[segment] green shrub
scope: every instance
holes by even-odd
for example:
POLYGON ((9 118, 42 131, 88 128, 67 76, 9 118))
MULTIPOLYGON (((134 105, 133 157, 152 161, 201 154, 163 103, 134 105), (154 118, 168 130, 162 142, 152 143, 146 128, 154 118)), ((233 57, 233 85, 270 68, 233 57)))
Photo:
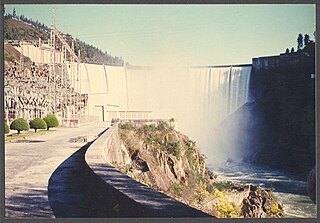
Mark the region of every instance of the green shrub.
POLYGON ((231 189, 233 187, 233 183, 229 181, 218 181, 220 182, 215 182, 213 183, 214 187, 220 191, 231 189))
POLYGON ((196 202, 199 204, 203 204, 201 203, 209 196, 209 192, 206 190, 206 186, 205 182, 201 181, 199 181, 196 185, 195 190, 195 194, 194 194, 196 202))
POLYGON ((28 123, 25 119, 21 118, 19 118, 15 120, 11 123, 10 128, 10 129, 15 130, 19 131, 18 132, 19 135, 21 131, 25 131, 29 130, 30 127, 28 123))
POLYGON ((49 114, 42 120, 44 120, 47 126, 47 130, 49 130, 49 128, 54 127, 55 127, 59 126, 59 122, 55 115, 53 114, 49 114))
POLYGON ((177 183, 173 182, 172 185, 172 189, 175 195, 178 196, 182 196, 183 189, 181 185, 177 183))
POLYGON ((211 194, 214 190, 215 189, 213 185, 209 183, 209 184, 206 185, 206 190, 211 194))
POLYGON ((5 134, 8 134, 10 131, 8 124, 5 122, 4 124, 4 128, 5 134))
POLYGON ((35 118, 34 120, 30 121, 29 126, 30 124, 30 128, 35 130, 36 133, 37 129, 45 129, 47 128, 47 124, 46 123, 43 119, 39 118, 35 118))
POLYGON ((7 61, 11 62, 15 62, 15 58, 11 55, 6 52, 4 54, 4 60, 7 61))
POLYGON ((161 131, 169 128, 169 127, 168 123, 162 120, 160 120, 157 125, 156 129, 161 131))
POLYGON ((121 125, 120 126, 121 129, 134 130, 135 129, 133 125, 130 123, 126 123, 121 125))
POLYGON ((181 145, 179 141, 175 141, 177 142, 168 142, 167 144, 167 148, 169 152, 170 153, 171 153, 175 156, 179 158, 181 155, 181 145))
POLYGON ((195 155, 194 157, 195 152, 192 146, 188 146, 187 144, 186 154, 189 164, 194 165, 195 159, 195 155))
POLYGON ((138 129, 140 130, 138 131, 145 133, 145 134, 151 131, 155 131, 156 130, 156 126, 153 124, 149 124, 151 125, 144 125, 138 129))
POLYGON ((175 120, 176 119, 172 118, 169 120, 169 127, 172 131, 175 127, 174 124, 175 120))

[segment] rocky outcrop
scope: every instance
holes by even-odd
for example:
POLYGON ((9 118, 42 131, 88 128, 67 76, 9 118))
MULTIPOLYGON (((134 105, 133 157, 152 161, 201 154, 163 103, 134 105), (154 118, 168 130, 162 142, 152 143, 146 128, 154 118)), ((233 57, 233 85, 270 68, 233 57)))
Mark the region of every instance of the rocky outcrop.
POLYGON ((251 186, 250 189, 249 195, 247 198, 243 199, 241 210, 242 215, 245 217, 254 218, 258 218, 275 217, 279 218, 283 217, 283 205, 279 202, 274 202, 274 196, 270 190, 263 190, 260 188, 255 186, 251 186))
POLYGON ((307 191, 310 198, 315 204, 316 202, 316 165, 310 172, 308 176, 308 184, 307 191))
MULTIPOLYGON (((225 200, 228 203, 233 204, 239 207, 241 207, 243 203, 244 199, 246 199, 249 197, 250 189, 250 185, 246 185, 248 186, 234 186, 229 193, 224 194, 225 200)), ((209 209, 213 207, 211 206, 219 205, 219 196, 215 196, 215 197, 207 202, 203 205, 205 209, 209 209)))
POLYGON ((230 182, 219 182, 208 169, 205 168, 204 157, 195 146, 195 142, 188 139, 188 137, 169 128, 160 130, 154 127, 143 126, 138 128, 130 128, 128 125, 119 129, 122 147, 126 148, 130 158, 130 164, 116 163, 112 163, 120 170, 140 182, 165 193, 174 198, 197 209, 214 216, 219 217, 248 217, 252 218, 275 217, 282 217, 282 206, 278 206, 272 192, 252 185, 237 185, 230 182), (270 211, 273 207, 275 214, 271 215, 270 211))
MULTIPOLYGON (((117 167, 129 174, 131 173, 145 182, 152 184, 152 186, 160 190, 165 191, 169 190, 172 186, 173 182, 186 185, 188 184, 188 178, 191 172, 194 172, 198 174, 204 174, 205 170, 204 159, 203 155, 199 152, 197 148, 190 146, 190 140, 185 136, 171 129, 153 132, 142 132, 135 134, 131 131, 123 129, 119 131, 122 138, 121 146, 129 155, 130 159, 130 163, 122 163, 117 161, 119 165, 117 167), (187 155, 187 146, 189 148, 189 152, 187 155), (159 144, 155 145, 157 140, 159 144)), ((116 161, 114 158, 112 161, 116 161)))
MULTIPOLYGON (((89 210, 99 217, 144 218, 156 217, 160 218, 181 217, 210 217, 210 215, 204 213, 178 201, 168 196, 141 183, 116 169, 114 166, 126 167, 124 157, 120 154, 113 156, 106 152, 107 149, 116 150, 121 148, 119 139, 117 126, 113 126, 100 134, 98 138, 92 143, 85 155, 85 160, 87 164, 83 165, 87 168, 90 167, 93 178, 99 184, 97 188, 89 188, 89 196, 92 190, 95 196, 92 198, 93 206, 98 207, 97 210, 89 210)), ((138 165, 136 170, 131 171, 141 173, 144 171, 149 172, 143 160, 136 156, 133 156, 138 165)), ((83 157, 79 160, 83 161, 83 157)), ((84 200, 81 196, 80 200, 84 200)))

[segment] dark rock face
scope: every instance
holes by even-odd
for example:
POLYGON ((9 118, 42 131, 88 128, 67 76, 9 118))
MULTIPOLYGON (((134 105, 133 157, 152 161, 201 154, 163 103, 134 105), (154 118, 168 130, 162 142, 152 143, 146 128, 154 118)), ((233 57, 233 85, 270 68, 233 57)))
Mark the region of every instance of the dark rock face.
POLYGON ((310 172, 308 176, 308 189, 307 187, 308 194, 311 200, 315 203, 316 203, 316 165, 310 172))
MULTIPOLYGON (((290 56, 284 55, 276 57, 260 58, 254 59, 251 75, 251 83, 250 92, 253 103, 248 103, 242 107, 227 119, 217 128, 217 132, 214 133, 218 139, 218 145, 222 148, 230 146, 239 153, 238 156, 243 158, 245 161, 268 166, 272 168, 287 171, 306 180, 306 177, 315 164, 315 79, 311 79, 311 74, 315 74, 314 56, 301 51, 290 56), (219 141, 219 134, 232 135, 231 142, 219 141)), ((226 138, 221 136, 222 139, 226 138)))
POLYGON ((311 76, 315 72, 314 57, 301 52, 291 58, 284 58, 287 60, 279 61, 285 63, 278 69, 253 69, 253 76, 265 76, 265 90, 262 94, 261 98, 257 99, 255 105, 250 112, 252 116, 259 120, 259 125, 252 126, 247 130, 251 131, 253 142, 252 152, 247 159, 256 163, 287 171, 300 176, 305 179, 309 171, 315 164, 315 83, 311 76))

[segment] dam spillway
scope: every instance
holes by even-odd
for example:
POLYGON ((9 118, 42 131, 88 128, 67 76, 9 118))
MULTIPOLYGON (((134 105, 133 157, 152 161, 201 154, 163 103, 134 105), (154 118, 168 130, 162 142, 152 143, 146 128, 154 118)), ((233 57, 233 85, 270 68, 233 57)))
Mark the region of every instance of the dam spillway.
MULTIPOLYGON (((99 120, 109 121, 113 118, 119 118, 119 112, 131 113, 130 118, 138 118, 147 112, 148 118, 161 119, 167 119, 174 118, 176 121, 176 128, 188 135, 196 141, 205 152, 206 148, 209 150, 209 145, 213 143, 210 135, 212 129, 249 100, 249 86, 251 65, 235 66, 207 67, 169 68, 129 67, 116 67, 112 66, 80 63, 79 68, 79 77, 81 85, 77 91, 83 94, 88 94, 88 103, 85 115, 92 116, 100 116, 99 120)), ((72 66, 78 66, 75 64, 71 64, 69 72, 72 79, 72 66)))
MULTIPOLYGON (((174 118, 176 122, 176 128, 188 135, 197 142, 204 153, 212 148, 212 132, 215 127, 236 110, 249 101, 249 88, 251 69, 251 65, 206 66, 200 67, 166 67, 112 66, 99 64, 79 63, 66 61, 62 63, 61 55, 57 52, 54 59, 57 63, 61 62, 62 68, 67 75, 66 76, 74 90, 82 95, 88 95, 81 116, 95 117, 102 121, 110 121, 114 118, 125 117, 133 119, 141 118, 162 119, 174 118)), ((47 51, 44 47, 35 47, 31 45, 25 45, 18 50, 37 63, 50 63, 50 58, 47 51)))
MULTIPOLYGON (((251 68, 249 65, 243 66, 184 68, 131 68, 81 63, 79 66, 80 73, 78 77, 73 76, 72 71, 78 65, 74 63, 69 66, 68 73, 71 79, 76 78, 80 78, 81 87, 75 85, 75 89, 81 93, 89 95, 87 115, 92 115, 94 105, 101 105, 105 106, 105 116, 107 121, 112 118, 108 112, 115 111, 152 111, 153 115, 159 118, 165 118, 177 116, 177 110, 204 112, 220 116, 219 120, 223 120, 227 116, 248 101, 248 92, 251 68)), ((72 84, 76 81, 72 79, 72 84)))
POLYGON ((114 114, 113 111, 152 111, 153 115, 159 118, 168 118, 177 116, 177 112, 175 112, 178 108, 184 111, 196 110, 203 114, 204 111, 220 117, 219 121, 223 119, 234 111, 248 101, 248 96, 251 68, 251 64, 241 65, 190 67, 149 67, 131 66, 125 67, 63 61, 63 55, 57 51, 54 54, 54 58, 49 57, 51 52, 44 43, 41 48, 31 45, 23 45, 15 48, 37 64, 50 64, 52 60, 60 66, 66 66, 63 72, 67 73, 66 77, 70 82, 75 91, 84 94, 88 94, 87 108, 84 115, 101 115, 94 112, 94 106, 102 106, 104 109, 104 121, 110 121, 114 114))

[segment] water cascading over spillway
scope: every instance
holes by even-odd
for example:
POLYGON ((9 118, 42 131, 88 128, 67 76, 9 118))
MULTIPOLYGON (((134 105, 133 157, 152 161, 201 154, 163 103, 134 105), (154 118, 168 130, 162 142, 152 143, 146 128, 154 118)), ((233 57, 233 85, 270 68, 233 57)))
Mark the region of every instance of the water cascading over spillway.
MULTIPOLYGON (((177 120, 177 126, 178 130, 186 134, 196 141, 202 151, 209 158, 213 156, 228 157, 232 157, 232 151, 227 151, 223 148, 216 148, 214 144, 213 129, 222 121, 248 101, 248 95, 251 66, 226 66, 222 67, 177 68, 170 68, 130 69, 126 69, 127 97, 127 110, 147 110, 152 111, 153 117, 168 119, 172 117, 177 120)), ((226 136, 226 140, 232 140, 232 136, 226 136)))
POLYGON ((89 94, 88 105, 84 115, 96 115, 102 112, 101 107, 104 107, 105 115, 105 120, 110 120, 116 111, 152 111, 151 118, 156 118, 167 119, 174 118, 176 121, 176 128, 187 135, 199 145, 202 152, 206 154, 208 160, 213 157, 228 158, 236 155, 232 141, 232 134, 236 134, 237 126, 233 127, 233 132, 229 132, 225 134, 217 134, 217 126, 231 114, 248 101, 248 96, 251 65, 237 66, 203 67, 176 68, 171 67, 159 68, 160 67, 150 68, 136 67, 132 68, 118 67, 102 65, 81 63, 78 67, 79 69, 79 74, 75 73, 77 65, 75 63, 68 67, 68 72, 73 86, 83 94, 89 94), (229 144, 226 146, 218 146, 214 139, 218 135, 220 142, 222 136, 224 145, 229 144), (81 84, 76 85, 79 79, 81 84))

